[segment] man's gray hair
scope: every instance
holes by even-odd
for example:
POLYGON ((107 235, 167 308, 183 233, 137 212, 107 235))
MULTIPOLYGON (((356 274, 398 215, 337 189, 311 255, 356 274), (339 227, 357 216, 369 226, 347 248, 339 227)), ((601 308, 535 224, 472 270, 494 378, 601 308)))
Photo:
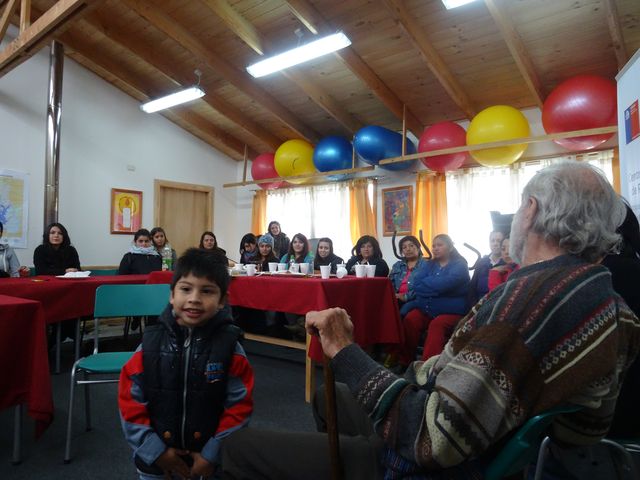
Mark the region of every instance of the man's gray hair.
POLYGON ((565 161, 540 170, 526 186, 523 192, 523 203, 531 196, 537 200, 538 210, 531 229, 548 240, 556 241, 561 248, 569 253, 577 255, 590 262, 598 261, 603 255, 615 251, 621 238, 615 231, 625 218, 624 204, 615 192, 601 170, 588 164, 575 161, 565 161))

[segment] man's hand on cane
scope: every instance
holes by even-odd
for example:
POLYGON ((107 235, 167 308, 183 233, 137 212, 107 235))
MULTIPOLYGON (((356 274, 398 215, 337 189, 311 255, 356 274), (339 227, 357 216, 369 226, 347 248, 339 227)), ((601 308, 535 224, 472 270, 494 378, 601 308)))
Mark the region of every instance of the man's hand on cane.
POLYGON ((337 353, 345 347, 353 343, 353 325, 347 312, 341 308, 332 308, 320 311, 311 311, 307 313, 305 325, 307 332, 312 335, 319 335, 320 341, 324 352, 329 358, 333 358, 337 353))

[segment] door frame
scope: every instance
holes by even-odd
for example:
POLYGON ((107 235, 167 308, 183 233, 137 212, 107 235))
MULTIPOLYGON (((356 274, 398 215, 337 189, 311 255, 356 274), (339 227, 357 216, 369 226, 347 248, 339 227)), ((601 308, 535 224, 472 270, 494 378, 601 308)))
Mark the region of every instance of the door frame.
POLYGON ((154 225, 160 225, 160 193, 162 188, 170 188, 190 191, 203 192, 207 194, 207 204, 205 214, 208 222, 207 227, 208 231, 213 231, 214 217, 214 188, 209 186, 156 179, 154 181, 154 225))

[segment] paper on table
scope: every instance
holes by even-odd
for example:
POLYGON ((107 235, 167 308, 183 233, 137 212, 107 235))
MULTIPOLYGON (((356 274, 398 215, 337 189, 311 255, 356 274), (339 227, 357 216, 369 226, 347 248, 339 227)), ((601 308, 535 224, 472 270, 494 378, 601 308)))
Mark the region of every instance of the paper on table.
POLYGON ((91 271, 79 271, 75 272, 68 272, 63 275, 58 275, 55 277, 60 278, 83 278, 88 277, 91 273, 91 271))

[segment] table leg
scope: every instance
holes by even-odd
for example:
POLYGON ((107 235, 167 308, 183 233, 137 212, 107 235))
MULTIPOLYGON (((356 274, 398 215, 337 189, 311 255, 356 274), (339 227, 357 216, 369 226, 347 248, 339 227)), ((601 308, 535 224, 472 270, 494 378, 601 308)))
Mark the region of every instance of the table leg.
POLYGON ((78 360, 80 357, 80 350, 82 339, 80 335, 80 330, 81 320, 79 317, 76 321, 75 336, 75 340, 74 344, 75 350, 75 357, 74 362, 78 360))
POLYGON ((17 404, 14 410, 14 432, 13 447, 12 464, 17 465, 21 463, 21 443, 22 437, 21 433, 22 421, 22 404, 17 404))
POLYGON ((61 349, 61 322, 56 323, 56 350, 55 369, 54 373, 59 375, 60 371, 61 349))
POLYGON ((312 397, 316 389, 315 368, 314 362, 309 356, 309 351, 311 340, 311 336, 307 333, 306 337, 305 364, 305 399, 306 403, 311 403, 312 397))

